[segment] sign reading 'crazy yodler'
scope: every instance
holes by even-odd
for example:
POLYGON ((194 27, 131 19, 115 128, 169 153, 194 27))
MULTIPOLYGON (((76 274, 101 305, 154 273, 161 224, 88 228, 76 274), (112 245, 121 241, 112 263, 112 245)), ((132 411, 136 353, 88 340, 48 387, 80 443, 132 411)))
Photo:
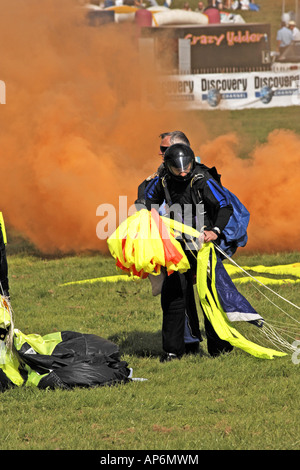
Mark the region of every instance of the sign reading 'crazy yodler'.
POLYGON ((225 44, 229 46, 233 46, 237 44, 252 44, 259 43, 262 39, 266 40, 267 33, 252 33, 247 29, 244 33, 240 30, 236 32, 232 31, 227 31, 226 33, 222 33, 218 36, 207 34, 202 34, 198 36, 191 33, 186 34, 185 39, 190 39, 191 43, 191 47, 197 45, 197 43, 203 46, 212 44, 218 46, 225 44))
MULTIPOLYGON (((153 28, 145 28, 143 32, 143 36, 149 36, 155 38, 155 49, 157 52, 157 61, 161 57, 165 57, 165 52, 174 54, 174 64, 178 63, 178 58, 175 57, 178 52, 174 46, 176 39, 187 39, 190 41, 191 63, 191 73, 203 73, 238 72, 236 71, 244 72, 258 70, 270 70, 271 64, 267 58, 270 57, 270 39, 271 35, 270 24, 248 24, 236 24, 184 25, 164 26, 153 28)), ((164 63, 164 72, 166 72, 166 67, 164 63)))
POLYGON ((193 28, 189 31, 181 31, 181 34, 184 39, 190 39, 191 47, 191 65, 192 69, 198 69, 219 67, 233 67, 249 69, 266 65, 262 63, 263 59, 263 53, 270 51, 270 25, 264 24, 237 24, 235 25, 210 25, 209 27, 193 28))

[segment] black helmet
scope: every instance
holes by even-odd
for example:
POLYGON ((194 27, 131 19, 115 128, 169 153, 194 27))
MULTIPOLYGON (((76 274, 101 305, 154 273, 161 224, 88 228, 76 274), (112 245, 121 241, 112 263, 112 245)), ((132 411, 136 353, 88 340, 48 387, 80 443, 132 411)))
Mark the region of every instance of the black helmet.
POLYGON ((167 171, 171 176, 179 181, 186 181, 190 179, 195 166, 195 156, 193 150, 188 146, 184 144, 179 143, 171 146, 167 149, 164 155, 164 163, 167 171), (186 175, 181 175, 181 172, 187 172, 186 175))

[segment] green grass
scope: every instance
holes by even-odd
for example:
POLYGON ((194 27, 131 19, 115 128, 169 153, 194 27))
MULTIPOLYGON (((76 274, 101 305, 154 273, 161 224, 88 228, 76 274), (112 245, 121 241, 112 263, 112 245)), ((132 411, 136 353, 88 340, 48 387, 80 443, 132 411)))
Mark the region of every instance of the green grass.
POLYGON ((192 112, 201 123, 205 123, 206 132, 207 132, 206 140, 210 140, 229 133, 235 133, 238 137, 239 141, 237 151, 237 155, 241 158, 245 158, 249 157, 256 146, 267 142, 269 134, 273 131, 279 129, 288 129, 300 135, 300 130, 299 107, 294 105, 293 107, 265 109, 256 110, 252 109, 238 111, 214 110, 213 112, 197 111, 192 112))
MULTIPOLYGON (((120 346, 122 357, 133 370, 133 377, 148 379, 123 385, 66 391, 43 391, 33 388, 19 388, 7 391, 1 395, 0 448, 8 450, 155 450, 288 449, 295 450, 300 448, 299 366, 293 363, 290 356, 269 361, 257 359, 240 350, 234 350, 231 354, 212 359, 207 355, 205 338, 202 344, 202 353, 196 356, 185 356, 182 360, 164 364, 158 362, 161 351, 161 313, 159 297, 152 297, 149 281, 61 285, 68 282, 116 274, 113 258, 99 254, 71 256, 48 259, 39 256, 14 253, 8 255, 12 302, 15 315, 15 327, 26 333, 42 334, 69 329, 86 333, 94 333, 113 341, 120 346)), ((286 264, 300 260, 300 253, 286 253, 258 256, 245 256, 242 252, 235 259, 240 265, 273 264, 286 264)), ((268 319, 278 314, 248 284, 241 289, 249 300, 263 310, 268 319)), ((290 285, 277 288, 280 294, 300 305, 299 290, 290 285)))

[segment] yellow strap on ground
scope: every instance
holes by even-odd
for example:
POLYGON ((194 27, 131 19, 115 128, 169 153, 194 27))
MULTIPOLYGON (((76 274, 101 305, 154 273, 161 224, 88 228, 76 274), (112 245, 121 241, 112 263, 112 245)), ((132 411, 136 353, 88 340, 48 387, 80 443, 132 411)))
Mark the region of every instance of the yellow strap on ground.
POLYGON ((255 278, 250 277, 234 278, 233 281, 235 283, 244 284, 250 282, 257 282, 266 285, 278 285, 295 284, 300 283, 300 279, 287 279, 289 278, 283 279, 277 279, 264 277, 260 276, 256 276, 255 278))
MULTIPOLYGON (((254 266, 241 266, 246 271, 253 271, 261 273, 265 273, 277 275, 292 275, 300 278, 300 263, 294 263, 285 265, 267 266, 260 265, 254 266)), ((224 266, 230 276, 231 275, 236 274, 241 272, 241 269, 238 267, 228 263, 224 263, 224 266)))
POLYGON ((67 283, 60 284, 60 286, 64 286, 78 284, 90 284, 100 282, 113 282, 126 281, 124 282, 131 281, 135 281, 140 280, 140 278, 136 276, 120 275, 115 275, 113 276, 108 276, 97 278, 83 280, 67 282, 67 283))

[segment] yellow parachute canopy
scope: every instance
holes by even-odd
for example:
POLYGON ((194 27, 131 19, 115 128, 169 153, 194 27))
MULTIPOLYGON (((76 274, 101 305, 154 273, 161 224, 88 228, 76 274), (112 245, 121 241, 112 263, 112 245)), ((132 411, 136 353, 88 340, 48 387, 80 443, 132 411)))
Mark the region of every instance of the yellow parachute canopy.
POLYGON ((9 311, 5 304, 4 304, 2 300, 3 298, 1 295, 0 306, 0 328, 7 330, 11 324, 11 316, 9 311))
POLYGON ((158 275, 161 271, 161 267, 165 267, 169 273, 176 271, 185 272, 191 267, 180 243, 155 210, 149 211, 144 208, 126 219, 108 239, 107 241, 110 252, 115 259, 117 267, 131 275, 137 276, 141 278, 146 278, 149 274, 158 275))

